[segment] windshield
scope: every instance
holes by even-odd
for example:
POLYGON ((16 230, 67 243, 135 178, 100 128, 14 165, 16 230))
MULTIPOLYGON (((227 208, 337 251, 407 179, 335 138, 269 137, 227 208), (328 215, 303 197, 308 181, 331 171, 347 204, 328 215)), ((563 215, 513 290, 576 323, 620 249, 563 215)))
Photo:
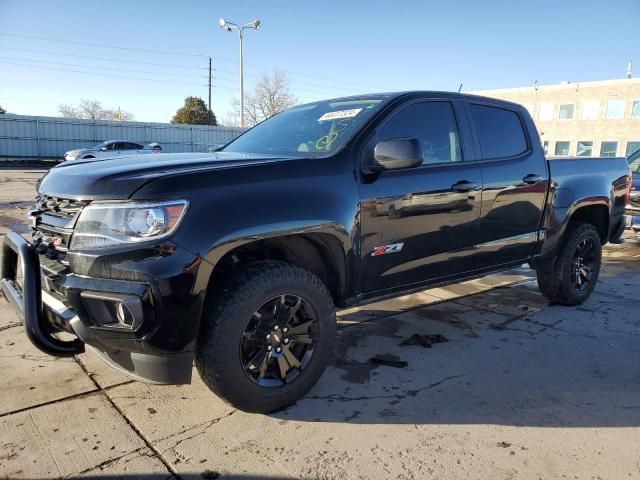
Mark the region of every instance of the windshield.
POLYGON ((221 150, 228 152, 274 154, 280 154, 296 156, 323 155, 333 153, 344 145, 364 122, 376 112, 388 98, 368 98, 326 101, 294 107, 269 118, 227 145, 221 150))

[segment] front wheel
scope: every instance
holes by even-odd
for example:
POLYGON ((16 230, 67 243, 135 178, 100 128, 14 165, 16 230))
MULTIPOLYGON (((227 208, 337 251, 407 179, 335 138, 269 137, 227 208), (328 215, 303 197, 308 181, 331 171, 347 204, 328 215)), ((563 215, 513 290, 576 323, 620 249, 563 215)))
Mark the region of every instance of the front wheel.
POLYGON ((540 291, 553 303, 564 305, 576 305, 585 301, 591 294, 596 284, 601 266, 602 252, 601 240, 597 231, 593 225, 585 223, 577 223, 570 226, 557 256, 539 265, 536 270, 538 283, 540 291))
POLYGON ((263 413, 273 412, 293 403, 304 395, 315 384, 331 359, 336 331, 335 309, 332 298, 324 284, 312 273, 288 263, 277 261, 261 261, 249 265, 219 289, 211 293, 202 320, 196 356, 196 366, 203 380, 212 391, 232 405, 244 411, 263 413))

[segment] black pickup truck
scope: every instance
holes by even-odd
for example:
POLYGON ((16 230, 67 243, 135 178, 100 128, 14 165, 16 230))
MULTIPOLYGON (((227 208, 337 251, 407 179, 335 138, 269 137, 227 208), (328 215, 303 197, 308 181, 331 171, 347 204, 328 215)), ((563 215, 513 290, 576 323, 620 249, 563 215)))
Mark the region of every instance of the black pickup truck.
POLYGON ((553 303, 576 306, 590 296, 598 278, 602 247, 621 228, 631 180, 625 158, 546 160, 533 121, 522 106, 489 98, 438 92, 409 92, 348 97, 298 106, 262 122, 214 154, 157 154, 153 160, 139 156, 59 165, 42 178, 30 220, 33 231, 29 242, 13 232, 4 238, 0 286, 24 320, 26 333, 36 347, 54 356, 76 355, 89 344, 108 364, 140 380, 165 384, 190 383, 193 361, 207 385, 226 401, 246 411, 271 412, 296 401, 313 386, 331 359, 336 329, 335 307, 347 307, 477 277, 528 263, 536 270, 541 292, 553 303), (57 332, 73 333, 74 340, 62 340, 57 332))

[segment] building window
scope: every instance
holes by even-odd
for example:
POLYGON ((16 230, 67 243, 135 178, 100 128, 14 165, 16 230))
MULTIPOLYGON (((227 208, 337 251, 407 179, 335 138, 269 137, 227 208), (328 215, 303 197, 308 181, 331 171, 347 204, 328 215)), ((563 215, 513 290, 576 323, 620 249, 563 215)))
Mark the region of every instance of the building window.
POLYGON ((574 104, 561 104, 559 107, 558 118, 562 120, 571 120, 574 118, 574 114, 575 106, 574 104))
POLYGON ((549 141, 544 141, 542 144, 543 150, 545 155, 549 154, 548 153, 549 145, 549 141))
POLYGON ((554 105, 551 103, 540 103, 538 110, 538 119, 542 121, 550 121, 553 119, 553 115, 554 105))
POLYGON ((582 103, 582 109, 581 118, 584 120, 595 120, 598 118, 599 108, 599 101, 587 101, 582 103))
POLYGON ((640 118, 640 100, 636 100, 632 102, 632 106, 631 117, 634 118, 640 118))
POLYGON ((640 141, 629 141, 631 142, 627 142, 627 145, 625 155, 627 157, 631 155, 637 151, 640 150, 640 141))
POLYGON ((560 156, 568 156, 569 154, 570 142, 568 141, 556 141, 555 146, 555 155, 560 156))
POLYGON ((601 141, 600 156, 603 157, 615 157, 617 153, 618 141, 601 141))
POLYGON ((578 141, 576 151, 576 155, 579 156, 592 156, 593 142, 591 141, 578 141))
POLYGON ((607 101, 605 117, 608 119, 619 119, 623 118, 624 114, 625 104, 624 100, 611 100, 607 101))

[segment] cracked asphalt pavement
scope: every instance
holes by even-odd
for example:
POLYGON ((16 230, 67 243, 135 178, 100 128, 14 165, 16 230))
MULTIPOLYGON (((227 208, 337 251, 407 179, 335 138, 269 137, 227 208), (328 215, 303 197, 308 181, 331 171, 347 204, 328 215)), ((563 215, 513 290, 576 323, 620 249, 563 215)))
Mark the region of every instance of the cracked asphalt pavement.
MULTIPOLYGON (((282 479, 463 478, 467 479, 640 478, 640 240, 629 236, 624 244, 607 246, 600 280, 592 297, 578 308, 550 306, 539 293, 531 270, 524 269, 340 312, 336 358, 314 389, 295 405, 274 415, 254 415, 234 410, 209 392, 195 372, 191 386, 157 386, 135 382, 107 367, 91 352, 68 359, 56 359, 40 353, 28 343, 20 323, 4 299, 0 300, 0 478, 175 478, 282 479), (439 341, 417 341, 415 335, 426 336, 439 341)), ((0 176, 0 236, 22 222, 21 209, 27 209, 39 172, 3 171, 0 176)))

